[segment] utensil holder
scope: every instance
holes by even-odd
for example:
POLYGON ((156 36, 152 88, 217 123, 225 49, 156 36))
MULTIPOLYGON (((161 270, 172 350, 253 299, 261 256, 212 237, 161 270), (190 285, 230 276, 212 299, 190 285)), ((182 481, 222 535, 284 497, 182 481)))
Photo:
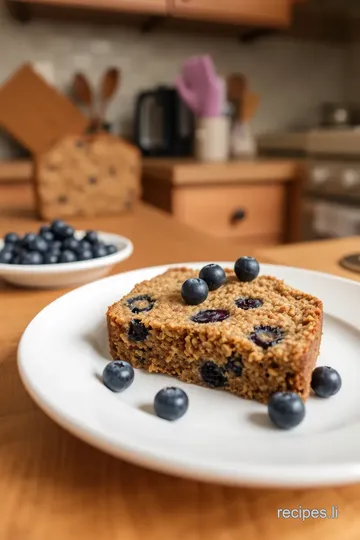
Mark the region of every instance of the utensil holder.
POLYGON ((195 156, 197 160, 213 162, 218 161, 223 161, 227 160, 229 156, 230 138, 230 119, 225 116, 221 116, 217 117, 201 118, 197 120, 195 132, 195 156))

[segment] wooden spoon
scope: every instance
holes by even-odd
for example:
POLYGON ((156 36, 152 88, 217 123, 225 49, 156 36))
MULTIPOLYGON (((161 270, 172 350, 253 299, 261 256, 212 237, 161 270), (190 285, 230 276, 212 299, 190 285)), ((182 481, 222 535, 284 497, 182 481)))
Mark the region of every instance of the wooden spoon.
POLYGON ((94 104, 93 93, 89 82, 85 75, 81 73, 76 73, 74 77, 72 88, 72 92, 76 100, 80 103, 88 108, 90 120, 92 118, 94 110, 94 104))
POLYGON ((116 68, 109 68, 105 73, 102 80, 100 90, 99 100, 100 104, 99 116, 98 121, 100 126, 102 126, 105 119, 106 111, 110 101, 113 97, 118 88, 120 80, 120 71, 116 68))

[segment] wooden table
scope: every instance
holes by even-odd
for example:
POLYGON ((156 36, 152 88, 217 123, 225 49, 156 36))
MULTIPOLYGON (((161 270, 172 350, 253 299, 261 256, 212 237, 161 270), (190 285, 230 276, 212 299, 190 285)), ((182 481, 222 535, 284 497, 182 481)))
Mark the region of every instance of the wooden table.
MULTIPOLYGON (((327 539, 358 540, 360 535, 360 486, 315 490, 275 490, 239 489, 199 483, 167 476, 137 467, 103 454, 68 434, 45 416, 28 397, 18 377, 15 360, 18 341, 26 325, 38 311, 65 291, 34 291, 11 288, 3 285, 0 291, 0 521, 0 540, 71 540, 75 538, 129 540, 274 540, 281 538, 289 540, 318 540, 319 536, 327 539), (339 520, 309 520, 303 524, 300 520, 277 519, 277 508, 291 508, 299 505, 310 508, 339 506, 339 520)), ((168 262, 217 259, 235 259, 239 254, 239 248, 215 241, 178 224, 159 212, 140 205, 134 214, 124 217, 99 219, 92 223, 93 227, 121 233, 130 237, 135 243, 135 253, 129 260, 119 265, 118 270, 168 262)), ((37 224, 26 207, 24 195, 19 206, 7 207, 6 216, 0 217, 0 235, 10 228, 21 232, 33 229, 37 224)), ((276 259, 275 250, 266 257, 276 259)), ((76 225, 87 226, 79 220, 76 225)), ((293 263, 290 255, 286 262, 293 263)))

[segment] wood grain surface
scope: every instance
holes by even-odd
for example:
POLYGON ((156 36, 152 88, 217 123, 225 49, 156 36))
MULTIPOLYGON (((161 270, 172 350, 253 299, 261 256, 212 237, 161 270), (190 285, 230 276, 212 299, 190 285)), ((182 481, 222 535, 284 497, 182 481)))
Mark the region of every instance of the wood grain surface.
MULTIPOLYGON (((322 537, 328 540, 358 540, 360 535, 360 486, 315 490, 267 490, 226 487, 199 483, 163 475, 134 466, 101 453, 65 432, 42 413, 27 395, 19 379, 15 361, 18 341, 27 324, 43 307, 66 291, 34 291, 11 288, 2 284, 0 291, 0 540, 71 540, 75 538, 125 540, 242 540, 317 540, 322 537), (328 508, 332 505, 338 505, 339 517, 335 520, 321 520, 277 519, 278 508, 293 508, 299 505, 310 508, 328 508)), ((169 262, 234 259, 243 253, 240 248, 207 237, 175 222, 164 214, 142 204, 133 213, 123 217, 97 219, 90 223, 93 228, 117 232, 130 237, 136 246, 132 258, 116 267, 116 271, 169 262)), ((30 192, 2 192, 0 211, 0 235, 10 229, 20 232, 30 231, 39 224, 32 217, 30 192)), ((317 246, 318 269, 337 271, 328 255, 321 259, 322 246, 317 246)), ((284 262, 298 264, 296 247, 284 262)), ((276 258, 276 249, 265 253, 270 260, 276 258)), ((88 228, 89 222, 77 221, 75 226, 88 228)))

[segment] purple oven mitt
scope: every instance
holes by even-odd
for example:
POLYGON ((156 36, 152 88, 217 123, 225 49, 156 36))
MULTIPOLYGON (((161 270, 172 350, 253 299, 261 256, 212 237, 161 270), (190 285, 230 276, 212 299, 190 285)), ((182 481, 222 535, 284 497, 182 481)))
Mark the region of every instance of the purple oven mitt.
POLYGON ((181 74, 177 79, 175 85, 181 97, 191 110, 199 117, 212 117, 221 115, 223 105, 222 100, 221 81, 216 74, 212 60, 209 56, 193 57, 187 60, 182 67, 181 74))

